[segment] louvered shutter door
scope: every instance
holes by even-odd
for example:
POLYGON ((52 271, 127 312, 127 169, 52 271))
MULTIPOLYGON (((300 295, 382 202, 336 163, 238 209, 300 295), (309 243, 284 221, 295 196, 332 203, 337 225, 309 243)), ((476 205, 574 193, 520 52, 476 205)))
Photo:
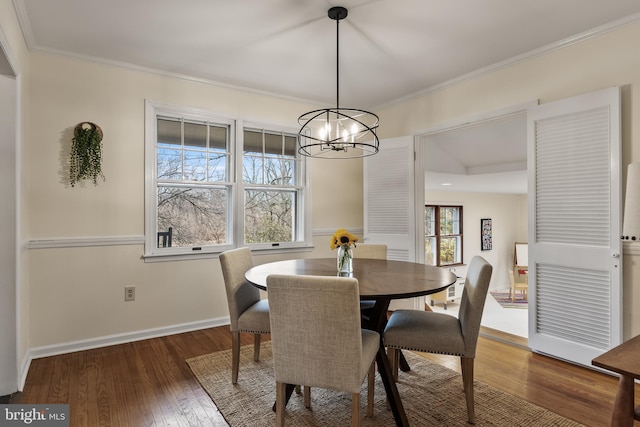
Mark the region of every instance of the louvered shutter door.
MULTIPOLYGON (((363 171, 364 211, 364 235, 366 243, 385 243, 388 248, 387 258, 392 260, 415 261, 415 235, 414 155, 413 136, 381 140, 379 154, 364 158, 363 171)), ((424 308, 424 297, 391 301, 390 310, 424 308)))
POLYGON ((530 305, 529 345, 533 350, 589 366, 592 359, 621 341, 621 317, 620 196, 619 88, 613 88, 535 107, 529 110, 529 157, 530 177, 529 267, 530 305))
POLYGON ((383 243, 388 245, 388 259, 410 261, 415 261, 414 238, 415 234, 414 197, 413 137, 407 137, 381 140, 380 151, 375 155, 364 158, 363 172, 364 208, 364 231, 365 241, 369 243, 383 243))

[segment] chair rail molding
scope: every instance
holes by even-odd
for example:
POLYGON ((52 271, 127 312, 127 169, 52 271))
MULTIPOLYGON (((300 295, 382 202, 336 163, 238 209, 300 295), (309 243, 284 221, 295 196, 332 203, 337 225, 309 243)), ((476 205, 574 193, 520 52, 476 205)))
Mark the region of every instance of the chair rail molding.
POLYGON ((146 242, 144 235, 136 235, 132 236, 108 236, 86 237, 62 238, 30 239, 24 244, 27 249, 69 248, 78 247, 110 246, 133 245, 142 245, 146 242))
POLYGON ((640 256, 640 242, 628 242, 624 241, 622 247, 623 245, 623 255, 636 256, 640 256))

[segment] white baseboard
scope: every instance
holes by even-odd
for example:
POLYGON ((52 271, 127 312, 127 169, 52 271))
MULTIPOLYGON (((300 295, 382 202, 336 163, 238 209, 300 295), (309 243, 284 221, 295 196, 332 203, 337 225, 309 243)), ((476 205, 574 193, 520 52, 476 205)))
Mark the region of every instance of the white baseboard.
POLYGON ((30 348, 23 359, 20 368, 18 390, 23 391, 24 386, 30 365, 33 359, 92 349, 165 336, 231 324, 228 316, 222 318, 212 319, 144 330, 93 338, 82 340, 39 347, 30 348))

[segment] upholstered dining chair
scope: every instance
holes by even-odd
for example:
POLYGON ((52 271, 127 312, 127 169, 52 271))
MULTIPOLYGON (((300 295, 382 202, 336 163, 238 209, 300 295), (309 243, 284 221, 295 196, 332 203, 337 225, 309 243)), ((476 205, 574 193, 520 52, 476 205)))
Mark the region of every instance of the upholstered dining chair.
MULTIPOLYGON (((383 244, 358 244, 353 250, 355 261, 356 263, 358 258, 365 259, 387 259, 387 245, 383 244)), ((362 313, 366 315, 367 311, 372 309, 375 304, 375 300, 362 300, 360 303, 361 310, 365 313, 362 313)))
POLYGON ((397 379, 398 351, 402 349, 459 356, 461 363, 463 386, 466 398, 468 417, 469 423, 473 424, 475 420, 474 407, 473 372, 475 355, 481 320, 493 267, 483 258, 479 256, 474 256, 469 264, 459 311, 459 318, 447 314, 414 310, 397 310, 392 313, 385 329, 383 342, 387 349, 395 376, 397 379))
POLYGON ((254 334, 254 360, 259 361, 261 334, 270 334, 269 304, 267 299, 260 299, 260 290, 245 280, 245 272, 254 266, 252 255, 249 248, 239 248, 222 252, 219 257, 225 284, 230 320, 230 328, 232 335, 232 384, 237 383, 238 378, 240 351, 240 333, 249 333, 254 334))
MULTIPOLYGON (((284 426, 286 384, 305 386, 305 392, 311 387, 315 387, 350 392, 352 399, 352 426, 360 426, 360 392, 364 377, 374 375, 373 364, 380 345, 380 337, 377 332, 361 329, 358 282, 355 278, 339 277, 292 275, 269 275, 267 281, 271 314, 271 334, 276 386, 276 426, 284 426)), ((368 415, 373 416, 373 387, 368 387, 368 415)), ((305 407, 310 405, 305 394, 305 407)))
POLYGON ((362 244, 357 244, 353 250, 354 258, 377 259, 387 259, 387 244, 372 244, 360 243, 362 244))

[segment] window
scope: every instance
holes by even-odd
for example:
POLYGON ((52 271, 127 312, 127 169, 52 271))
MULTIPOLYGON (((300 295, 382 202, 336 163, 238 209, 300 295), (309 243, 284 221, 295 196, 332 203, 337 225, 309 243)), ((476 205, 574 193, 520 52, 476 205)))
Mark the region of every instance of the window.
POLYGON ((146 109, 146 230, 145 256, 218 253, 234 247, 250 246, 254 249, 282 248, 305 246, 310 239, 309 225, 304 212, 308 195, 304 160, 297 152, 297 134, 290 129, 247 124, 240 120, 218 118, 206 112, 147 104, 146 109))
POLYGON ((463 257, 462 256, 463 232, 462 219, 462 206, 447 206, 425 205, 425 263, 438 266, 448 266, 462 264, 463 257))
POLYGON ((244 129, 244 150, 242 175, 244 187, 244 237, 245 243, 291 242, 297 240, 297 195, 300 190, 298 173, 300 160, 298 156, 296 146, 297 138, 295 134, 267 131, 263 129, 244 129))

